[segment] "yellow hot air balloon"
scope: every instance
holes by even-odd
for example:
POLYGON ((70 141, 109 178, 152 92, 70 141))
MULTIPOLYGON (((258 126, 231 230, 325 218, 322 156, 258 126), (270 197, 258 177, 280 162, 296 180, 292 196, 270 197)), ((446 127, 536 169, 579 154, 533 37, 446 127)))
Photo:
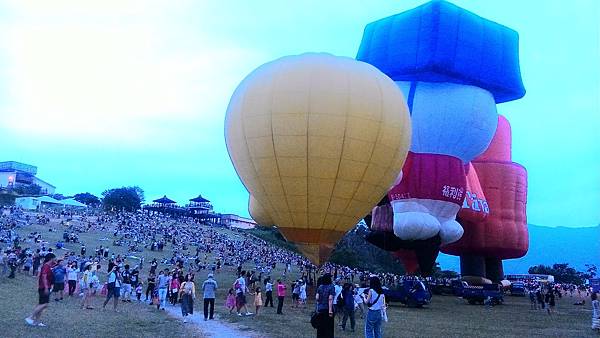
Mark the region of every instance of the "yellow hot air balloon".
POLYGON ((401 92, 391 79, 371 65, 350 58, 318 53, 309 53, 284 57, 260 66, 245 78, 232 95, 225 119, 225 135, 228 151, 238 175, 249 192, 263 207, 286 239, 294 243, 314 263, 320 264, 328 258, 337 241, 379 202, 397 177, 405 161, 411 138, 410 120, 407 107, 401 92))
POLYGON ((261 204, 251 195, 249 195, 248 210, 250 215, 258 225, 265 226, 270 226, 274 225, 274 223, 271 218, 271 217, 261 204))

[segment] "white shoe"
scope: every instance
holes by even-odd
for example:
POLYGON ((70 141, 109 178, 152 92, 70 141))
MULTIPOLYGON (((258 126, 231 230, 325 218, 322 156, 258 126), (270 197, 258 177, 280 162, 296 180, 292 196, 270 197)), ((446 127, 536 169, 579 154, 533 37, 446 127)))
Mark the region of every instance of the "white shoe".
POLYGON ((236 314, 239 316, 242 316, 242 314, 240 313, 236 314))
POLYGON ((184 318, 183 323, 187 323, 187 319, 185 319, 184 318))
POLYGON ((36 325, 39 327, 46 327, 46 324, 44 324, 41 322, 40 322, 36 325))
POLYGON ((28 325, 35 326, 34 323, 34 322, 31 318, 27 317, 26 319, 25 317, 25 320, 28 325))
POLYGON ((248 316, 253 314, 254 313, 248 312, 244 315, 248 316))

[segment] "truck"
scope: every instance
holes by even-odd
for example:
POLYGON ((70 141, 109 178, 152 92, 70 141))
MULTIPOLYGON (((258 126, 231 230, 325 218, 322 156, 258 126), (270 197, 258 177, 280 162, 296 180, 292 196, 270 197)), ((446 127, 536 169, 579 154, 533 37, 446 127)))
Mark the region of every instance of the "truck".
POLYGON ((462 283, 456 283, 457 287, 455 289, 455 295, 461 297, 465 300, 472 305, 479 304, 483 304, 489 296, 491 305, 498 305, 503 303, 503 292, 498 284, 470 285, 465 281, 460 282, 462 283))
POLYGON ((419 280, 403 280, 397 285, 391 288, 385 287, 383 288, 385 297, 388 302, 399 302, 408 306, 409 307, 421 307, 430 303, 432 296, 427 283, 419 280))

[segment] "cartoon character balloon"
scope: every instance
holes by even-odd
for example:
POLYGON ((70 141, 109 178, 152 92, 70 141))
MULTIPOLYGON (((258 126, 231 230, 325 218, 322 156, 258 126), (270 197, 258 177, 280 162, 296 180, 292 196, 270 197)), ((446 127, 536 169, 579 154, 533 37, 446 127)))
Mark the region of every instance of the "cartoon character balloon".
POLYGON ((410 142, 411 130, 407 107, 403 95, 391 79, 371 65, 348 58, 322 54, 308 54, 284 57, 261 66, 246 77, 234 92, 226 114, 225 133, 227 148, 237 173, 249 192, 263 208, 286 239, 295 243, 301 251, 315 263, 320 263, 328 257, 337 241, 381 200, 398 175, 404 163, 410 142))
POLYGON ((464 167, 488 148, 497 126, 496 104, 517 99, 525 94, 520 75, 518 57, 518 36, 515 31, 444 1, 432 1, 414 9, 373 22, 366 26, 357 59, 372 64, 391 77, 404 92, 411 115, 413 134, 409 157, 403 169, 404 175, 402 182, 391 190, 389 196, 394 213, 393 232, 402 241, 423 241, 439 236, 442 246, 457 241, 462 237, 464 230, 456 220, 457 213, 461 210, 467 190, 467 179, 464 167))
POLYGON ((470 214, 464 213, 459 215, 459 220, 465 229, 465 234, 458 242, 450 244, 442 248, 442 252, 461 256, 461 274, 466 275, 485 277, 495 282, 499 281, 503 278, 502 259, 518 258, 524 256, 528 249, 528 235, 526 211, 527 193, 527 172, 524 167, 512 161, 511 150, 511 132, 509 123, 504 116, 499 116, 498 128, 491 144, 487 151, 472 162, 473 168, 477 173, 482 190, 489 205, 489 215, 482 219, 475 218, 470 214))

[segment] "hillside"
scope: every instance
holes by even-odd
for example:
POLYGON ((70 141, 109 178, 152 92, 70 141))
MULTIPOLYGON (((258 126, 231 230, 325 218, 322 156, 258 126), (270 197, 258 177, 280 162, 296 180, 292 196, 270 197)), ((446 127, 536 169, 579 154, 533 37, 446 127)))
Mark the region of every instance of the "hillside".
MULTIPOLYGON (((530 247, 527 255, 519 259, 506 260, 504 264, 505 273, 526 273, 529 267, 537 264, 551 265, 555 263, 568 263, 572 266, 581 271, 585 269, 585 264, 595 264, 600 267, 600 226, 579 228, 561 227, 549 227, 533 225, 529 225, 530 241, 530 247)), ((458 257, 441 254, 438 260, 443 269, 447 269, 459 271, 459 261, 458 257)))
MULTIPOLYGON (((585 268, 585 264, 595 264, 600 267, 600 226, 579 228, 557 227, 548 227, 533 225, 529 225, 530 239, 530 247, 527 255, 522 258, 504 261, 505 273, 526 273, 529 267, 537 264, 551 265, 555 263, 568 263, 582 272, 585 268)), ((338 244, 331 258, 332 262, 360 268, 368 269, 372 271, 393 271, 397 273, 402 273, 403 269, 396 259, 392 258, 388 253, 364 241, 364 228, 359 226, 343 237, 338 244)), ((297 251, 291 243, 286 242, 276 229, 257 228, 248 232, 267 241, 293 251, 297 251)), ((459 258, 454 256, 440 254, 438 261, 443 270, 460 271, 459 258)))

